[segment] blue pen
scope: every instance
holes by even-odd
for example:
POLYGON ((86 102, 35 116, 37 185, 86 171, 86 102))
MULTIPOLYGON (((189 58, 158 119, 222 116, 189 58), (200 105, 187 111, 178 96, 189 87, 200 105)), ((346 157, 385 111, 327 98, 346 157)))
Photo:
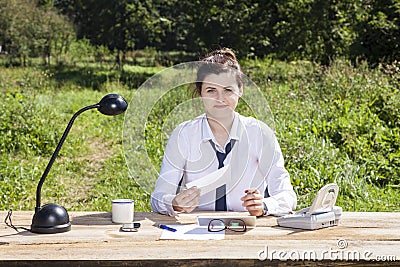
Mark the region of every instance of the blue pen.
POLYGON ((162 224, 159 224, 159 228, 174 232, 178 231, 175 229, 162 224))

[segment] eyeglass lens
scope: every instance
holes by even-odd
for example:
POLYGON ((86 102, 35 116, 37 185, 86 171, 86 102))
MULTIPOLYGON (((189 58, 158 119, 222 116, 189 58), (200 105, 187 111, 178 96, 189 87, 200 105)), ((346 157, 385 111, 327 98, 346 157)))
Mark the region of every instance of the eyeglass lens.
POLYGON ((208 227, 208 230, 212 232, 222 231, 223 230, 228 229, 233 231, 242 232, 246 231, 246 225, 244 221, 239 219, 234 219, 227 222, 222 221, 224 220, 217 219, 213 219, 215 220, 211 220, 208 227))

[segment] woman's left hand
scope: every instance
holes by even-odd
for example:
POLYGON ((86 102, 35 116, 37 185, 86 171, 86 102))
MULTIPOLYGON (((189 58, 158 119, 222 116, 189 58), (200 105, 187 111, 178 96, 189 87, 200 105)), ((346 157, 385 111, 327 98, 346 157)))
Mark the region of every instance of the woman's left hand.
POLYGON ((258 189, 252 190, 252 192, 248 189, 246 190, 245 191, 246 195, 245 195, 240 199, 243 201, 242 206, 244 206, 252 216, 261 216, 264 214, 263 197, 258 189))

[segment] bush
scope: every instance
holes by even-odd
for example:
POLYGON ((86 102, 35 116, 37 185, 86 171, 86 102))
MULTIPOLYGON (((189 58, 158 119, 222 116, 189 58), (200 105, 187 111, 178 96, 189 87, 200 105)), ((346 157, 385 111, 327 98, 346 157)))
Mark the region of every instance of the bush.
POLYGON ((0 150, 1 154, 9 154, 18 153, 38 155, 47 155, 51 153, 57 143, 57 139, 60 134, 58 131, 48 131, 49 127, 53 120, 45 119, 55 117, 54 110, 48 107, 41 107, 36 106, 37 99, 32 95, 23 91, 15 91, 1 94, 3 100, 1 106, 3 111, 0 115, 0 129, 1 135, 0 150))
POLYGON ((267 59, 248 61, 243 64, 252 79, 265 86, 261 86, 275 116, 277 133, 295 189, 298 193, 300 206, 310 204, 316 191, 328 182, 337 182, 340 187, 339 203, 344 203, 349 207, 362 207, 367 210, 375 205, 382 205, 392 210, 397 204, 386 201, 382 194, 394 199, 396 187, 400 184, 399 111, 399 84, 395 78, 394 66, 384 66, 379 69, 369 69, 366 62, 354 67, 347 61, 337 60, 329 68, 306 62, 294 62, 290 63, 278 62, 267 59))

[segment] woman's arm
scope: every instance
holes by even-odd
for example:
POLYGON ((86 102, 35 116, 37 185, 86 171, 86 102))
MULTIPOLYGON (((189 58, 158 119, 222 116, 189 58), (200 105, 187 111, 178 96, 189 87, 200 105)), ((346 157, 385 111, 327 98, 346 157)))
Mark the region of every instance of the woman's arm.
POLYGON ((288 171, 285 169, 283 156, 278 142, 274 135, 274 141, 275 145, 274 156, 270 170, 267 176, 267 188, 269 196, 265 197, 263 201, 268 209, 268 214, 273 214, 275 215, 289 213, 295 210, 297 202, 297 197, 293 189, 288 171))
POLYGON ((173 208, 172 202, 176 195, 178 185, 183 176, 188 152, 188 142, 186 136, 182 133, 183 123, 172 132, 172 133, 168 141, 164 154, 160 171, 160 173, 150 200, 151 206, 153 211, 172 216, 176 214, 173 208))
POLYGON ((267 125, 260 123, 262 135, 260 147, 261 147, 261 152, 259 160, 259 167, 261 172, 265 178, 267 190, 267 194, 264 197, 263 202, 268 210, 267 214, 275 214, 273 215, 288 213, 292 211, 296 208, 297 201, 297 197, 293 189, 288 172, 284 166, 284 160, 279 143, 274 133, 267 125))

